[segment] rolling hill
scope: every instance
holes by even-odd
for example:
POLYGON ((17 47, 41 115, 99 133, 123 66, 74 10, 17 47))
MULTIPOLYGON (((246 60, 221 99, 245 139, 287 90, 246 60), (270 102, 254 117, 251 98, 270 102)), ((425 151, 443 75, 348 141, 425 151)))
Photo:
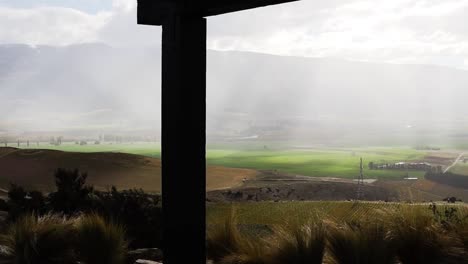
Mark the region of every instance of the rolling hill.
MULTIPOLYGON (((44 190, 51 190, 54 185, 53 172, 58 168, 78 169, 88 173, 88 183, 100 188, 105 188, 113 185, 121 189, 134 188, 142 188, 147 191, 156 192, 161 192, 161 163, 160 159, 130 154, 106 152, 94 153, 78 153, 36 149, 25 150, 13 148, 0 148, 0 184, 6 187, 11 183, 15 183, 44 190)), ((257 171, 246 169, 235 169, 216 166, 208 166, 207 171, 207 190, 223 189, 241 184, 244 178, 251 178, 257 176, 257 171)))

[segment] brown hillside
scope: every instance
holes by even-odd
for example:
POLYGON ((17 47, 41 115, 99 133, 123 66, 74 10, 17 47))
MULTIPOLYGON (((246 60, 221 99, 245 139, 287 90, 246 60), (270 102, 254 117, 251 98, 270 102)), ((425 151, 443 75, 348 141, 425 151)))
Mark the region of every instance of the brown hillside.
POLYGON ((428 201, 439 201, 447 197, 454 196, 463 200, 464 201, 468 201, 468 192, 461 188, 457 188, 425 179, 420 179, 416 181, 378 181, 375 185, 390 189, 397 191, 399 195, 399 199, 403 201, 413 201, 417 202, 428 201))
MULTIPOLYGON (((4 187, 11 182, 27 186, 32 186, 50 191, 54 184, 53 179, 54 171, 58 168, 78 169, 84 172, 88 172, 88 183, 100 188, 105 188, 113 185, 119 188, 142 188, 147 191, 160 192, 161 188, 161 163, 160 159, 131 154, 106 152, 96 153, 80 153, 49 150, 27 150, 11 148, 0 148, 0 182, 4 187)), ((257 171, 245 169, 234 169, 222 167, 207 167, 207 190, 222 189, 240 185, 243 178, 252 178, 257 175, 257 171)))

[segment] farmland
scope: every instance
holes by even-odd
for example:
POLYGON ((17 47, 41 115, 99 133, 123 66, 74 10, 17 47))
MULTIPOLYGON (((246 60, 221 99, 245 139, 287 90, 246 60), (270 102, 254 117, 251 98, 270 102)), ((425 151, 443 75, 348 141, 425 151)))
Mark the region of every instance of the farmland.
MULTIPOLYGON (((359 171, 359 158, 362 157, 364 161, 364 174, 366 178, 375 179, 387 179, 402 178, 406 176, 415 177, 423 177, 423 171, 369 170, 367 166, 368 162, 388 163, 404 161, 422 161, 428 156, 447 155, 447 153, 442 154, 421 150, 416 150, 409 147, 373 147, 351 148, 326 148, 320 147, 292 148, 280 145, 267 148, 260 144, 245 146, 218 145, 208 146, 207 155, 207 165, 212 165, 235 168, 245 168, 259 170, 276 170, 280 172, 315 177, 355 178, 359 171)), ((46 145, 42 144, 40 148, 74 152, 117 152, 135 154, 151 157, 160 157, 160 145, 155 143, 148 144, 144 143, 134 144, 111 144, 89 145, 82 146, 73 144, 66 144, 59 146, 46 145)), ((448 159, 457 154, 449 153, 448 159)))
MULTIPOLYGON (((445 167, 453 163, 460 154, 459 150, 419 150, 406 146, 384 147, 347 147, 293 146, 282 143, 272 144, 257 141, 250 144, 231 144, 207 145, 207 189, 211 192, 210 199, 224 201, 235 201, 255 197, 260 201, 279 199, 272 194, 280 195, 282 200, 328 200, 338 197, 343 200, 354 199, 356 190, 353 181, 359 174, 359 159, 363 157, 363 172, 365 178, 381 180, 366 186, 366 200, 387 200, 418 201, 441 200, 447 196, 454 195, 463 199, 468 199, 463 189, 437 184, 423 179, 425 171, 398 169, 391 170, 379 169, 370 170, 367 165, 371 162, 382 164, 400 162, 424 162, 445 167), (242 193, 241 197, 234 198, 217 190, 222 190, 232 188, 234 192, 242 193), (274 186, 280 190, 279 193, 268 194, 262 193, 262 188, 274 186), (420 178, 416 181, 402 180, 406 176, 420 178)), ((90 182, 99 187, 105 187, 112 184, 122 188, 142 187, 148 191, 160 191, 161 168, 159 159, 161 155, 160 145, 156 143, 112 144, 108 143, 83 145, 68 143, 58 146, 41 143, 38 148, 50 150, 42 153, 36 151, 37 145, 24 149, 36 155, 18 152, 16 159, 10 154, 3 157, 0 153, 0 163, 11 172, 1 176, 0 183, 6 184, 11 181, 18 182, 22 179, 24 183, 32 181, 36 184, 52 185, 51 173, 58 167, 77 168, 90 174, 90 182), (12 166, 21 162, 24 166, 12 166)))
POLYGON ((450 172, 457 174, 464 175, 468 176, 468 164, 464 163, 459 163, 451 169, 450 172))

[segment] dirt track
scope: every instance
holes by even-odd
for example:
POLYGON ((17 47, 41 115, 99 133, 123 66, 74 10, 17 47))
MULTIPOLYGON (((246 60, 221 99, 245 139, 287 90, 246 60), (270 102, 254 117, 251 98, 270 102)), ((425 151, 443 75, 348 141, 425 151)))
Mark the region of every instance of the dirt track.
POLYGON ((446 173, 460 161, 466 153, 461 153, 454 162, 443 171, 443 173, 446 173))
MULTIPOLYGON (((313 200, 352 200, 356 199, 357 186, 356 182, 350 179, 344 179, 325 177, 320 178, 294 175, 285 174, 274 171, 262 171, 256 178, 245 181, 241 187, 234 188, 227 190, 217 190, 208 193, 208 201, 217 202, 246 201, 290 201, 313 200)), ((363 199, 373 201, 395 201, 399 199, 397 193, 385 188, 369 184, 365 184, 363 190, 364 195, 363 199)))

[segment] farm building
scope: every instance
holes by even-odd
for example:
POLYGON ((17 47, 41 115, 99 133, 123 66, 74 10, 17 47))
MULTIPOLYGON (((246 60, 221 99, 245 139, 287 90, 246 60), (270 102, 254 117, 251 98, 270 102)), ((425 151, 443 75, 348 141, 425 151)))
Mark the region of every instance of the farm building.
POLYGON ((394 169, 395 170, 407 170, 405 169, 412 170, 417 170, 430 171, 434 168, 433 167, 430 163, 424 162, 399 162, 395 163, 383 163, 379 164, 375 163, 370 163, 369 165, 369 169, 390 170, 394 169))

